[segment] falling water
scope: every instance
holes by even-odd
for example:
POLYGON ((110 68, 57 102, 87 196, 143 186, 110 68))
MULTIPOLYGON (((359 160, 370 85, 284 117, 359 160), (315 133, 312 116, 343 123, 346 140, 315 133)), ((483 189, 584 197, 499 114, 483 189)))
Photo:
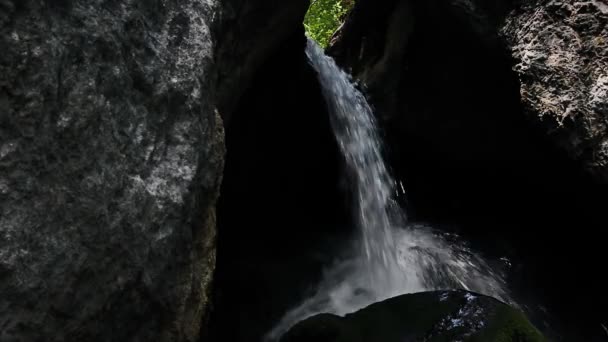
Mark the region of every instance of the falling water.
POLYGON ((337 142, 344 157, 354 195, 353 209, 360 234, 349 256, 327 269, 314 295, 287 313, 279 323, 267 336, 268 341, 276 340, 295 323, 318 313, 331 313, 342 315, 353 312, 373 303, 401 294, 440 289, 465 289, 485 294, 510 302, 503 278, 494 272, 482 258, 473 252, 455 236, 437 232, 426 226, 407 223, 406 215, 395 200, 396 182, 389 172, 382 156, 382 144, 373 112, 362 93, 355 87, 348 74, 339 69, 333 60, 325 54, 317 44, 309 40, 306 52, 311 64, 316 71, 331 114, 331 121, 337 142))

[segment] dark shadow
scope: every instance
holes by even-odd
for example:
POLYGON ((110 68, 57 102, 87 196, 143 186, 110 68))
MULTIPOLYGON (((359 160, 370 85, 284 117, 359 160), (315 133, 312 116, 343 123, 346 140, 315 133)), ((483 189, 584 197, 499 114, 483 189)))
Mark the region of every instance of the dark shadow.
POLYGON ((298 31, 258 70, 250 88, 246 92, 226 128, 227 158, 224 178, 218 208, 218 252, 211 326, 214 341, 259 341, 289 308, 296 305, 318 280, 322 269, 336 254, 341 243, 339 237, 347 231, 349 216, 340 187, 340 155, 331 130, 325 103, 314 71, 308 64, 304 51, 305 45, 304 32, 298 31))

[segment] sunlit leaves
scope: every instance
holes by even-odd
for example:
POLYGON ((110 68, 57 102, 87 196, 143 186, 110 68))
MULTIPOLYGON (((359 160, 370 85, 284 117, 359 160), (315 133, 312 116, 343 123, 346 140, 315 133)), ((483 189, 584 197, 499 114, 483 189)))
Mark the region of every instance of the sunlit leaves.
POLYGON ((353 0, 313 0, 304 20, 304 25, 308 36, 314 40, 323 47, 327 46, 332 36, 342 23, 344 17, 353 4, 353 0))

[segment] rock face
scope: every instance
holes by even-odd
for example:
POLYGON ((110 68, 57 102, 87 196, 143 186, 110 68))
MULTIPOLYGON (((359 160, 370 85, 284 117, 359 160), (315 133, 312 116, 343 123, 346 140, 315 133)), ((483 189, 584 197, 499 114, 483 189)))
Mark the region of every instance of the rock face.
POLYGON ((214 206, 221 177, 224 150, 222 124, 213 109, 211 17, 216 5, 213 1, 159 2, 116 2, 98 1, 24 2, 2 1, 0 75, 1 150, 0 169, 0 268, 2 276, 0 283, 0 341, 51 340, 147 341, 152 340, 193 341, 198 335, 214 264, 214 206))
MULTIPOLYGON (((237 86, 218 94, 220 70, 236 69, 217 58, 244 49, 238 36, 228 39, 231 18, 238 21, 241 12, 228 15, 228 9, 245 6, 236 0, 224 5, 213 0, 159 1, 109 1, 95 0, 25 1, 0 0, 0 141, 0 341, 196 341, 207 316, 210 285, 215 264, 215 204, 222 175, 224 156, 224 132, 218 109, 218 98, 228 98, 239 91, 237 86), (217 41, 230 42, 232 50, 218 47, 217 41)), ((276 6, 272 1, 247 2, 248 9, 265 10, 265 19, 285 23, 284 12, 304 14, 305 8, 276 6)), ((282 33, 275 33, 262 51, 251 51, 257 58, 237 74, 244 88, 248 75, 281 40, 282 33)), ((240 24, 243 31, 255 32, 256 20, 240 24)), ((287 21, 294 29, 300 23, 287 21)))
POLYGON ((370 306, 343 318, 335 315, 323 314, 308 319, 298 324, 282 337, 281 342, 303 342, 307 341, 326 342, 366 342, 381 341, 385 342, 422 341, 436 342, 443 341, 505 341, 530 342, 545 341, 544 337, 530 324, 522 313, 494 299, 462 291, 455 292, 431 292, 400 296, 370 306))
POLYGON ((531 119, 540 121, 550 137, 574 159, 581 161, 586 169, 596 178, 604 183, 608 183, 608 3, 601 0, 593 1, 544 1, 533 5, 527 4, 510 15, 502 29, 516 62, 515 69, 521 83, 521 97, 531 119))

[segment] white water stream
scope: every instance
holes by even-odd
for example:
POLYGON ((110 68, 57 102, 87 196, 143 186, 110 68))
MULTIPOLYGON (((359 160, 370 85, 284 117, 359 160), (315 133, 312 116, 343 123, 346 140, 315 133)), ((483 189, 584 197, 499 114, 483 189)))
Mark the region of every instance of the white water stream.
POLYGON ((466 289, 510 302, 503 278, 492 270, 487 263, 455 236, 434 231, 430 227, 408 223, 405 213, 395 201, 396 182, 390 174, 382 155, 382 144, 373 112, 362 93, 356 88, 348 74, 339 69, 333 60, 313 41, 309 40, 306 52, 310 63, 317 72, 331 116, 331 121, 335 136, 345 160, 354 199, 353 208, 360 235, 355 241, 351 255, 345 260, 339 261, 327 269, 314 295, 289 311, 267 336, 267 341, 275 341, 294 324, 315 314, 328 313, 342 315, 356 311, 373 303, 402 294, 441 289, 466 289))

